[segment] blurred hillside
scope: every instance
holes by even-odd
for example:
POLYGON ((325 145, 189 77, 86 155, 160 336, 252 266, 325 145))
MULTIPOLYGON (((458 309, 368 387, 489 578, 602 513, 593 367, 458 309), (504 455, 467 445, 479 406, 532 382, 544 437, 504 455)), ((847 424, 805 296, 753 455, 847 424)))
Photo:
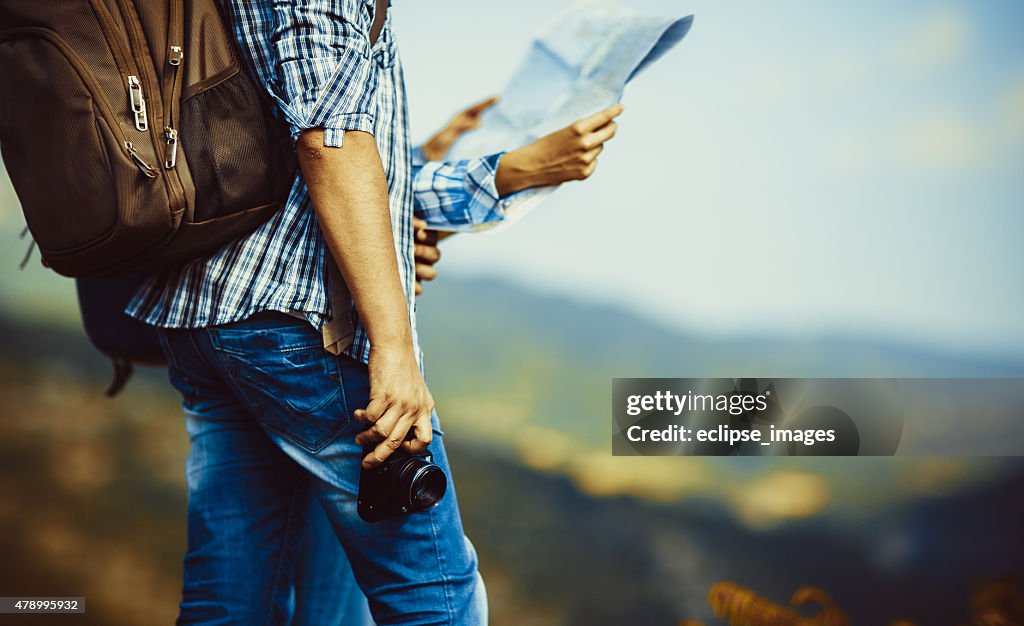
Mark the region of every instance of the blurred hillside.
MULTIPOLYGON (((574 447, 582 443, 606 449, 608 442, 612 377, 817 377, 992 378, 1024 376, 1024 359, 961 353, 865 336, 711 337, 688 334, 660 326, 621 309, 542 294, 502 281, 444 276, 417 302, 428 378, 448 413, 487 415, 492 403, 503 416, 502 425, 518 419, 545 424, 571 436, 574 447), (519 413, 509 416, 510 407, 519 413)), ((488 427, 471 418, 467 427, 488 427)))
MULTIPOLYGON (((714 623, 704 597, 712 583, 729 579, 782 602, 799 585, 812 584, 829 591, 857 624, 884 623, 903 616, 924 624, 957 624, 967 617, 967 596, 977 580, 1024 569, 1024 513, 1017 497, 1024 485, 1024 465, 1012 459, 757 459, 612 458, 608 451, 610 377, 615 376, 762 373, 854 375, 1014 375, 1024 370, 1017 364, 863 341, 833 339, 716 341, 666 331, 629 315, 485 281, 445 280, 433 286, 419 305, 430 378, 446 428, 468 532, 477 544, 491 595, 494 625, 673 624, 686 617, 714 623)), ((64 300, 61 325, 14 315, 0 323, 0 389, 4 400, 0 425, 0 554, 0 588, 6 594, 85 594, 90 604, 86 624, 170 623, 175 612, 184 539, 183 462, 187 444, 176 399, 159 370, 144 370, 118 400, 102 398, 109 365, 86 344, 64 300)))

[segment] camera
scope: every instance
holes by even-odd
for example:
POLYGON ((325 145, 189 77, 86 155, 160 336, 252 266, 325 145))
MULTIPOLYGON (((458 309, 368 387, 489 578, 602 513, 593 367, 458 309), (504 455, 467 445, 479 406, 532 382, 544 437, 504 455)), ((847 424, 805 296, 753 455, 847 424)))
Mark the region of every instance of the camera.
MULTIPOLYGON (((358 514, 365 522, 373 522, 408 513, 426 511, 436 506, 447 490, 447 479, 443 470, 433 462, 430 453, 412 454, 397 449, 386 461, 376 468, 361 470, 358 498, 358 514)), ((367 453, 373 448, 367 448, 367 453)))

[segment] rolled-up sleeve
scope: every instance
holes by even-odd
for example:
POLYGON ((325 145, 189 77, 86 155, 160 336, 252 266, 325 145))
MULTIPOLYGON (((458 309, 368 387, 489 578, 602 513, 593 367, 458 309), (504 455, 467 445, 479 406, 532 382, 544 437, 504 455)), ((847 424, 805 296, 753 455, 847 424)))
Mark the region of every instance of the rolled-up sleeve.
POLYGON ((355 130, 373 133, 378 76, 372 54, 369 34, 373 20, 374 2, 365 0, 309 0, 273 3, 274 31, 271 39, 276 62, 275 84, 270 89, 290 126, 293 142, 304 129, 323 128, 325 146, 342 146, 344 131, 355 130))
POLYGON ((414 202, 416 216, 426 221, 432 228, 457 231, 472 230, 479 226, 504 220, 504 202, 498 193, 495 179, 500 160, 504 153, 495 154, 484 157, 447 162, 435 161, 427 162, 418 148, 413 154, 413 180, 414 202))

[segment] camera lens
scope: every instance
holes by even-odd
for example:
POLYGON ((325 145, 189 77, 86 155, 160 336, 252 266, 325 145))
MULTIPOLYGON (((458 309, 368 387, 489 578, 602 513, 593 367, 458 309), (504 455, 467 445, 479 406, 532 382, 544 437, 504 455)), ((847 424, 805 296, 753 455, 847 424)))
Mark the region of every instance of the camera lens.
POLYGON ((410 490, 410 503, 413 509, 419 511, 424 511, 436 506, 443 496, 446 490, 447 484, 446 476, 440 468, 433 464, 429 464, 420 471, 410 490))
POLYGON ((402 470, 398 473, 398 488, 408 495, 408 503, 413 511, 424 511, 436 506, 446 492, 447 484, 447 479, 440 467, 417 456, 409 457, 402 470))

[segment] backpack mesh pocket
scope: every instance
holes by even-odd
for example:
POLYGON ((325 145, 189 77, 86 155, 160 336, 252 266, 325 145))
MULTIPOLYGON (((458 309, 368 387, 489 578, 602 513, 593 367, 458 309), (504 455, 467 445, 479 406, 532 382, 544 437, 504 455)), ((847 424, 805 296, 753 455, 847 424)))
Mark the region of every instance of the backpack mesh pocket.
POLYGON ((287 130, 270 115, 252 115, 251 111, 268 110, 265 101, 245 74, 236 70, 223 80, 208 82, 213 85, 190 96, 182 104, 180 139, 196 189, 195 209, 192 222, 201 222, 281 200, 286 196, 295 172, 295 166, 287 138, 287 130))

